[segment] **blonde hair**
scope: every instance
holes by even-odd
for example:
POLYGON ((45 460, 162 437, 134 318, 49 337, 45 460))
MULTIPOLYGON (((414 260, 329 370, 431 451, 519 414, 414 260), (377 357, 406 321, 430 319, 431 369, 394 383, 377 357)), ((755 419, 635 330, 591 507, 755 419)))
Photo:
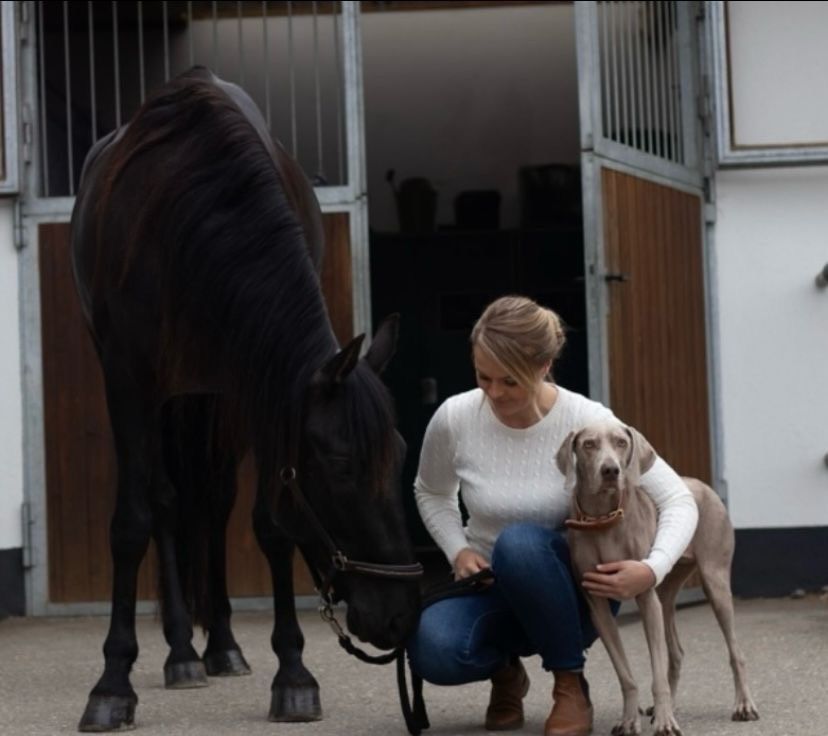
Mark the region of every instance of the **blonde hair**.
POLYGON ((559 355, 565 343, 564 326, 559 316, 552 310, 541 306, 531 299, 521 296, 504 296, 489 304, 475 324, 471 333, 471 345, 481 349, 507 370, 519 385, 528 391, 536 389, 538 370, 548 364, 552 365, 559 355))

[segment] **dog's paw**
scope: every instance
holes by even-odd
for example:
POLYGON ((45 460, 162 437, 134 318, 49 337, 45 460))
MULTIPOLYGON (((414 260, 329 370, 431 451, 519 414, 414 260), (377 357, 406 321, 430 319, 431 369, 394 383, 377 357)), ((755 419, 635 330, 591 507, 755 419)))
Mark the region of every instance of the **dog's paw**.
POLYGON ((626 719, 612 727, 611 736, 640 736, 641 732, 640 723, 638 719, 626 719))
POLYGON ((653 727, 654 736, 681 736, 681 731, 673 714, 672 708, 666 704, 654 706, 653 727))
POLYGON ((747 698, 737 701, 732 716, 732 721, 752 721, 759 720, 759 716, 757 708, 751 699, 748 696, 747 698))

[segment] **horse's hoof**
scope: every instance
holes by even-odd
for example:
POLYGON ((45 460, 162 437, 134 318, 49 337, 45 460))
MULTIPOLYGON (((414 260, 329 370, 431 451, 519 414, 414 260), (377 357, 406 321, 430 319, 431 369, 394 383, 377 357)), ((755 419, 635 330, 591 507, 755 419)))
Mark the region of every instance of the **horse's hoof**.
POLYGON ((318 686, 301 686, 299 687, 276 687, 272 689, 271 705, 269 715, 269 721, 276 722, 302 722, 317 721, 322 719, 322 714, 318 686))
POLYGON ((212 652, 204 654, 203 659, 207 674, 210 676, 238 676, 251 674, 251 669, 240 650, 236 649, 212 652))
POLYGON ((121 730, 130 730, 135 728, 134 719, 137 696, 90 695, 86 708, 77 728, 82 732, 101 732, 121 730))
POLYGON ((199 660, 174 663, 168 663, 164 665, 164 673, 165 687, 169 689, 185 689, 205 687, 208 685, 207 675, 204 663, 199 660))

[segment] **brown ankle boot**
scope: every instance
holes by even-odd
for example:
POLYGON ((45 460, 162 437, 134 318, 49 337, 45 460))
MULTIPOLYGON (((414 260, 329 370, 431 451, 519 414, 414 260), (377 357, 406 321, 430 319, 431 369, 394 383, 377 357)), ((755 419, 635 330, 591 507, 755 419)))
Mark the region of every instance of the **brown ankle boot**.
POLYGON ((593 709, 590 701, 588 683, 581 672, 563 671, 556 671, 553 693, 553 707, 545 724, 544 736, 585 736, 591 733, 593 722, 593 709))
POLYGON ((492 731, 501 731, 518 729, 522 727, 524 722, 523 706, 522 701, 529 689, 530 683, 528 676, 518 657, 492 677, 492 687, 489 705, 486 712, 485 729, 492 731))

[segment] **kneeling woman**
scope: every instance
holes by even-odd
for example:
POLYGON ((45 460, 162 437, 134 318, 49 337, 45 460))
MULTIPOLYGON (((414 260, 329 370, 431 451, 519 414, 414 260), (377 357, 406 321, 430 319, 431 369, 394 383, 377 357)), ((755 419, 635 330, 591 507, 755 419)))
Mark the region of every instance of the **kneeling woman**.
POLYGON ((491 567, 495 581, 482 592, 441 600, 425 609, 408 649, 412 667, 429 683, 451 686, 491 678, 492 688, 484 725, 490 730, 509 730, 523 726, 523 701, 530 684, 519 657, 540 654, 544 669, 553 673, 552 708, 545 725, 545 736, 579 736, 592 730, 592 708, 583 672, 585 651, 596 638, 579 587, 615 600, 631 598, 659 583, 676 562, 694 533, 698 512, 690 492, 676 473, 660 458, 640 480, 659 510, 658 534, 649 556, 643 560, 622 560, 602 566, 583 581, 573 581, 565 536, 560 531, 569 509, 569 492, 555 463, 555 454, 568 433, 585 424, 614 417, 608 408, 553 383, 551 369, 565 341, 558 315, 524 297, 504 297, 488 305, 470 335, 477 388, 447 399, 434 414, 425 434, 415 487, 417 503, 424 524, 449 561, 457 580, 491 567), (464 528, 457 496, 461 495, 469 520, 464 528))

